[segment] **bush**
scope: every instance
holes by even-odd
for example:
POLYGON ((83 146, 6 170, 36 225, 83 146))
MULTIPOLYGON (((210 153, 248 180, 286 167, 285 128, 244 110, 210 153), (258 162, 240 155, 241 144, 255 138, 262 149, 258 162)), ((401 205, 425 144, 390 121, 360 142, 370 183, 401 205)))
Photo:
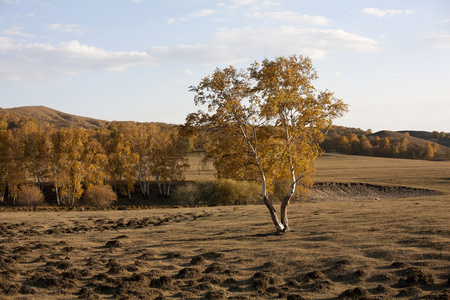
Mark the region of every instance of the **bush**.
POLYGON ((94 186, 90 188, 85 192, 84 197, 86 204, 91 205, 98 207, 103 207, 110 206, 113 202, 117 201, 118 198, 116 194, 109 185, 102 185, 100 186, 94 186))
POLYGON ((218 179, 220 180, 206 181, 201 181, 193 183, 189 183, 184 186, 179 186, 174 193, 174 197, 178 200, 180 204, 189 205, 227 205, 250 204, 257 203, 260 199, 260 188, 257 184, 244 181, 236 181, 228 179, 218 179))
MULTIPOLYGON (((290 201, 301 201, 306 199, 311 187, 313 186, 313 180, 311 176, 308 175, 303 178, 297 184, 296 189, 290 201)), ((276 198, 273 200, 282 201, 285 197, 291 187, 292 182, 288 179, 283 179, 275 181, 272 194, 276 198)))
POLYGON ((19 192, 17 197, 16 204, 24 206, 35 206, 44 204, 44 196, 39 188, 33 185, 25 185, 23 186, 22 186, 19 192))
POLYGON ((178 200, 176 201, 180 204, 185 205, 198 205, 200 200, 200 190, 198 184, 189 183, 185 185, 177 187, 175 191, 174 192, 174 198, 178 200))

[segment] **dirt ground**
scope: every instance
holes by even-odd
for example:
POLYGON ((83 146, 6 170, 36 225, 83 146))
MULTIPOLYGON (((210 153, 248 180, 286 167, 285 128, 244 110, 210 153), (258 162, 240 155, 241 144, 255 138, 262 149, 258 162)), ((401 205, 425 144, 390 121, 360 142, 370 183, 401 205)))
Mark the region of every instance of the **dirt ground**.
POLYGON ((439 191, 421 188, 415 188, 400 186, 387 186, 359 183, 345 183, 323 182, 316 182, 309 192, 305 201, 312 202, 350 201, 375 200, 425 196, 442 195, 439 191))
POLYGON ((327 155, 317 162, 317 182, 337 182, 318 184, 307 201, 295 202, 289 206, 290 227, 293 231, 283 235, 276 235, 267 209, 264 205, 108 211, 28 212, 0 212, 0 299, 290 299, 450 299, 450 164, 443 162, 433 162, 327 155))
POLYGON ((450 299, 450 252, 449 203, 439 195, 414 198, 303 203, 292 204, 290 208, 290 221, 293 232, 276 236, 265 206, 188 208, 129 211, 79 212, 30 212, 0 213, 0 299, 273 299, 386 299, 395 298, 414 299, 450 299))

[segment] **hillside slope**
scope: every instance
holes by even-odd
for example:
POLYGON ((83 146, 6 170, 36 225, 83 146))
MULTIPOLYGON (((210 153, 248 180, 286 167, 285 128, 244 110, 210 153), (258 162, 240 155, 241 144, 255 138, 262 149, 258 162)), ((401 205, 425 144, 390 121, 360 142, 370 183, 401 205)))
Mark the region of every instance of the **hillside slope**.
POLYGON ((435 142, 443 146, 450 147, 450 133, 446 133, 446 137, 437 139, 433 136, 433 132, 423 131, 397 131, 400 133, 404 134, 408 134, 412 137, 413 137, 425 140, 432 142, 435 142))
POLYGON ((73 115, 43 106, 24 106, 22 107, 17 107, 13 108, 3 109, 6 113, 13 114, 26 117, 33 118, 48 124, 57 128, 70 127, 79 127, 91 129, 108 126, 109 122, 92 118, 85 117, 73 115))
POLYGON ((399 132, 384 130, 368 135, 368 137, 373 136, 373 137, 388 138, 392 144, 393 143, 400 142, 404 138, 408 139, 409 143, 417 146, 426 147, 428 143, 435 143, 439 144, 439 148, 436 152, 436 156, 446 157, 450 150, 446 145, 447 145, 446 141, 448 137, 444 139, 432 139, 432 132, 421 131, 422 134, 415 136, 409 133, 415 131, 405 131, 399 132))
POLYGON ((384 130, 366 136, 368 137, 373 136, 377 136, 381 138, 388 138, 392 141, 396 142, 401 140, 401 139, 406 137, 409 141, 411 143, 421 145, 425 145, 430 141, 420 138, 412 136, 408 136, 408 135, 404 133, 386 130, 384 130))

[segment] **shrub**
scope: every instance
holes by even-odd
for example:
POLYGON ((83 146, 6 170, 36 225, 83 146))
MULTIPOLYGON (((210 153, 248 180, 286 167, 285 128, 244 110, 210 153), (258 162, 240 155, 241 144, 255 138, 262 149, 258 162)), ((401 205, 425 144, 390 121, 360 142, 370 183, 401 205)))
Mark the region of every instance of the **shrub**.
POLYGON ((189 183, 185 185, 177 187, 177 188, 174 192, 174 198, 177 199, 178 203, 184 205, 197 205, 200 199, 200 190, 198 184, 189 183))
MULTIPOLYGON (((292 195, 291 201, 300 201, 305 200, 313 184, 313 180, 311 176, 307 175, 301 180, 297 184, 296 189, 293 196, 292 195)), ((291 187, 291 180, 285 179, 277 180, 274 184, 272 193, 275 198, 275 200, 282 201, 288 192, 291 187)))
POLYGON ((24 206, 35 206, 44 204, 44 196, 39 188, 33 185, 26 185, 22 186, 17 196, 16 204, 24 206))
POLYGON ((85 202, 89 205, 92 205, 98 207, 103 207, 110 206, 113 202, 117 201, 117 196, 109 185, 102 185, 100 186, 94 186, 90 188, 85 192, 84 197, 85 202))
POLYGON ((174 193, 174 197, 178 200, 180 204, 191 205, 227 205, 248 204, 257 203, 260 199, 260 189, 257 184, 244 181, 238 181, 227 179, 218 179, 220 180, 206 181, 201 181, 184 185, 177 188, 174 193))
POLYGON ((246 181, 237 181, 229 179, 220 179, 213 182, 213 189, 214 193, 210 196, 214 204, 228 205, 245 204, 249 204, 256 203, 260 198, 260 190, 259 186, 255 183, 251 183, 246 181))

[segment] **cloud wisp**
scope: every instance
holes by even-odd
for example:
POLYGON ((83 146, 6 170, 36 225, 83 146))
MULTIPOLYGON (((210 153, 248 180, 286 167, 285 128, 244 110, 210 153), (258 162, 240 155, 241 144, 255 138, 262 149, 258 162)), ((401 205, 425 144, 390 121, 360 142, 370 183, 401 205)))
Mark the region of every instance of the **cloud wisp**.
POLYGON ((178 21, 185 22, 190 20, 194 18, 199 18, 209 16, 215 14, 217 11, 209 9, 203 9, 205 10, 201 10, 178 18, 170 18, 165 22, 168 24, 172 24, 178 21))
POLYGON ((46 27, 52 30, 61 32, 72 33, 82 34, 88 31, 90 31, 89 30, 81 25, 75 24, 61 24, 57 23, 55 24, 47 24, 46 27))
POLYGON ((167 59, 200 65, 233 64, 247 61, 253 55, 274 56, 289 55, 295 53, 301 53, 314 59, 324 59, 329 53, 336 52, 359 53, 376 53, 380 48, 378 41, 339 29, 326 29, 304 28, 292 26, 282 26, 271 29, 255 29, 250 27, 227 29, 222 29, 215 33, 210 44, 184 45, 179 45, 172 47, 151 47, 148 52, 150 56, 160 59, 167 59))
POLYGON ((255 20, 263 20, 280 21, 286 23, 304 25, 321 26, 325 26, 331 24, 331 20, 322 16, 317 16, 301 15, 295 12, 289 11, 284 11, 280 12, 264 12, 266 13, 259 12, 247 13, 245 17, 255 20))
POLYGON ((408 15, 414 13, 414 11, 410 10, 382 10, 378 8, 365 8, 361 10, 361 12, 367 14, 382 18, 383 17, 391 17, 397 15, 408 15))
POLYGON ((435 35, 431 35, 426 38, 427 42, 434 48, 439 49, 450 49, 450 34, 433 34, 435 35))

